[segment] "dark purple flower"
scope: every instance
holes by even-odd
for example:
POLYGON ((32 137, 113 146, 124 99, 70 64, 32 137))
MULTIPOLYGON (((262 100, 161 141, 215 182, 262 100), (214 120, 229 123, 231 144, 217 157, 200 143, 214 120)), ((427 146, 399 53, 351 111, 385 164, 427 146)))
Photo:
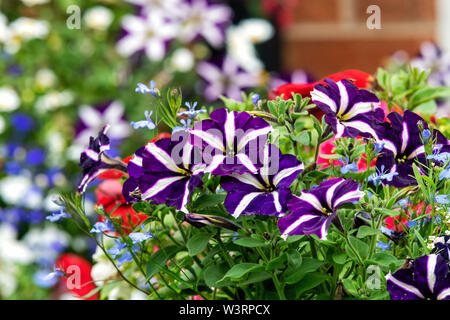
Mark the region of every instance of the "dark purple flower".
POLYGON ((432 252, 441 256, 447 261, 449 261, 450 257, 450 236, 444 235, 446 236, 441 236, 436 238, 433 243, 434 245, 432 252))
POLYGON ((330 79, 324 79, 326 86, 321 84, 316 85, 311 93, 312 100, 325 114, 325 120, 327 124, 331 126, 337 138, 344 137, 354 137, 358 136, 367 137, 372 137, 378 142, 382 128, 377 124, 383 122, 384 118, 384 113, 381 108, 377 108, 379 105, 379 101, 375 94, 357 87, 349 81, 344 79, 337 82, 330 79))
POLYGON ((308 191, 303 191, 301 197, 293 196, 287 205, 290 212, 288 215, 279 219, 278 225, 283 237, 290 235, 300 235, 304 234, 308 235, 315 234, 321 239, 326 239, 327 231, 330 224, 334 218, 337 210, 341 205, 359 200, 365 193, 360 191, 357 183, 351 179, 334 178, 321 183, 320 185, 308 191))
POLYGON ((287 208, 287 202, 291 195, 290 186, 304 168, 303 163, 299 162, 294 155, 286 154, 283 155, 278 148, 270 144, 264 147, 263 166, 254 174, 247 172, 242 174, 234 173, 221 178, 221 184, 224 190, 228 191, 224 204, 227 210, 236 218, 243 214, 255 214, 277 216, 283 215, 287 208))
POLYGON ((204 120, 195 124, 193 129, 189 130, 194 138, 194 144, 198 145, 196 140, 200 139, 205 147, 203 154, 204 160, 208 165, 207 171, 218 176, 223 176, 235 172, 239 174, 246 172, 256 173, 259 153, 260 145, 264 146, 269 132, 273 129, 266 121, 261 118, 252 116, 246 112, 229 111, 224 108, 213 111, 210 115, 210 119, 204 120))
POLYGON ((440 300, 450 300, 450 281, 448 264, 441 256, 434 254, 430 254, 419 258, 412 262, 405 268, 401 268, 393 274, 389 273, 386 277, 387 283, 387 289, 392 300, 419 300, 423 299, 440 300))
MULTIPOLYGON (((415 179, 412 165, 417 161, 421 163, 426 164, 425 148, 421 140, 421 131, 417 124, 421 121, 425 129, 428 129, 428 125, 420 116, 406 109, 403 116, 396 112, 392 112, 387 116, 390 122, 384 124, 385 132, 383 139, 384 147, 377 159, 376 164, 377 169, 384 174, 397 172, 397 175, 393 175, 391 180, 384 180, 383 183, 397 187, 402 188, 412 184, 417 184, 415 179)), ((449 142, 442 133, 437 130, 433 130, 433 135, 430 139, 436 140, 436 144, 446 146, 444 149, 448 148, 449 142)))
POLYGON ((89 147, 81 154, 79 165, 83 170, 82 179, 78 187, 78 192, 85 193, 87 185, 103 172, 111 169, 115 169, 121 171, 126 172, 126 166, 122 161, 113 159, 104 152, 110 149, 109 139, 106 135, 109 126, 105 126, 102 131, 99 132, 97 138, 90 137, 89 147))
POLYGON ((202 185, 202 178, 206 165, 201 162, 201 152, 199 148, 193 146, 190 142, 185 139, 181 142, 175 141, 174 135, 172 139, 168 138, 162 139, 153 143, 151 142, 137 150, 133 158, 128 165, 128 171, 130 178, 124 183, 123 190, 123 195, 128 202, 133 202, 137 200, 152 200, 159 204, 165 203, 178 209, 187 212, 186 206, 189 200, 189 196, 194 189, 202 185))

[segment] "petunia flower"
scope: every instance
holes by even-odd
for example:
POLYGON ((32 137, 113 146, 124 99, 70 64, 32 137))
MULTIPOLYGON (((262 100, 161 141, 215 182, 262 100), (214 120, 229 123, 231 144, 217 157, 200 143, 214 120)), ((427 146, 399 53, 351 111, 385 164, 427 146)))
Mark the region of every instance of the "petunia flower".
POLYGON ((378 123, 382 123, 384 119, 384 113, 379 106, 379 101, 375 94, 365 90, 359 89, 349 81, 344 79, 336 82, 330 79, 324 79, 325 85, 320 84, 316 85, 311 93, 312 100, 321 110, 325 112, 325 122, 331 126, 337 138, 344 137, 354 137, 358 136, 371 137, 378 141, 382 128, 378 126, 378 123))
POLYGON ((130 125, 133 126, 134 129, 137 129, 142 127, 146 127, 150 130, 152 130, 156 128, 156 126, 152 120, 150 118, 153 112, 153 110, 150 111, 150 112, 146 110, 144 114, 146 119, 136 122, 130 122, 130 125))
MULTIPOLYGON (((376 163, 376 167, 384 172, 390 173, 397 172, 391 181, 387 180, 383 183, 400 188, 417 184, 415 179, 412 165, 417 161, 426 165, 425 149, 420 137, 421 132, 418 126, 420 120, 426 130, 429 125, 418 115, 406 109, 403 116, 396 112, 393 112, 388 115, 389 123, 384 123, 385 133, 382 140, 384 144, 384 148, 378 157, 376 163)), ((449 142, 445 136, 437 130, 433 130, 433 137, 429 139, 436 140, 436 144, 441 144, 445 146, 445 151, 448 148, 449 142)))
POLYGON ((448 262, 450 258, 450 236, 446 235, 445 236, 441 236, 436 238, 433 243, 434 247, 431 253, 437 254, 444 258, 448 262))
POLYGON ((218 47, 224 43, 224 27, 230 20, 232 13, 231 9, 227 6, 215 3, 211 3, 206 0, 192 0, 190 1, 184 1, 179 5, 178 9, 174 11, 174 15, 178 14, 180 19, 180 27, 178 37, 182 42, 191 42, 199 36, 203 38, 214 47, 218 47))
POLYGON ((126 165, 121 161, 112 158, 104 152, 110 149, 109 138, 106 136, 109 126, 105 126, 103 130, 99 132, 97 138, 90 137, 89 147, 84 150, 80 157, 79 167, 83 169, 81 181, 78 186, 78 192, 85 193, 87 185, 102 173, 108 170, 113 169, 120 171, 126 172, 126 165))
POLYGON ((227 219, 219 216, 199 214, 193 213, 188 213, 184 216, 183 220, 187 222, 197 228, 201 228, 208 225, 213 226, 225 228, 230 229, 228 230, 236 231, 240 229, 240 227, 227 219))
POLYGON ((254 174, 247 172, 242 174, 234 173, 221 178, 221 184, 224 190, 228 192, 224 204, 226 208, 235 219, 243 214, 253 214, 277 216, 283 215, 287 210, 287 202, 291 195, 290 186, 304 168, 303 163, 299 162, 294 155, 286 154, 282 154, 276 146, 269 144, 264 147, 264 154, 261 168, 254 174))
POLYGON ((123 17, 121 25, 126 32, 126 35, 119 40, 116 45, 116 48, 119 54, 125 57, 128 57, 137 52, 143 50, 148 58, 153 61, 161 61, 164 57, 166 50, 166 43, 174 38, 178 31, 178 23, 166 17, 158 10, 151 10, 142 16, 127 15, 123 17))
POLYGON ((386 277, 388 291, 392 300, 450 300, 450 285, 449 268, 447 263, 440 255, 430 254, 421 257, 412 262, 409 266, 400 269, 393 274, 389 273, 386 277))
POLYGON ((288 204, 289 214, 279 219, 278 225, 283 237, 290 235, 299 235, 304 234, 308 235, 315 234, 321 239, 326 239, 328 227, 336 215, 337 210, 341 205, 359 200, 365 193, 360 191, 357 183, 351 179, 334 178, 321 183, 320 185, 308 191, 304 191, 300 197, 296 196, 292 197, 288 204))
POLYGON ((199 138, 205 146, 203 156, 205 161, 208 165, 207 171, 219 176, 227 175, 233 172, 240 174, 247 172, 256 173, 259 155, 259 145, 264 145, 267 139, 268 133, 272 131, 272 127, 262 118, 252 116, 246 112, 229 111, 224 108, 213 111, 210 115, 210 119, 204 120, 195 124, 193 129, 189 130, 194 138, 194 145, 199 138))
POLYGON ((186 206, 188 202, 191 192, 197 187, 201 186, 203 174, 206 166, 201 161, 201 152, 198 148, 193 146, 186 138, 182 143, 169 138, 165 138, 140 148, 136 152, 133 159, 128 163, 128 171, 130 178, 124 183, 123 190, 123 195, 128 202, 133 202, 138 200, 153 201, 159 204, 163 203, 175 207, 179 210, 187 212, 186 206))
POLYGON ((197 71, 200 76, 207 81, 207 85, 204 91, 204 95, 207 100, 212 101, 217 100, 222 95, 235 100, 242 100, 241 91, 244 88, 254 87, 258 85, 258 76, 255 74, 246 72, 241 70, 236 62, 230 57, 226 55, 221 67, 219 67, 212 63, 203 61, 198 64, 197 71))

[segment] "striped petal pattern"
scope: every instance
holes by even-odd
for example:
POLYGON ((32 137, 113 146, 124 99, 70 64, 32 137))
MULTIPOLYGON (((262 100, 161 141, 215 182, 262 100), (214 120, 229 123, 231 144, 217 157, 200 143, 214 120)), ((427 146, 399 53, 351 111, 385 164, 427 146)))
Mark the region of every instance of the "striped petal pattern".
POLYGON ((78 186, 78 192, 83 193, 86 191, 87 185, 103 172, 113 169, 121 171, 126 173, 126 166, 122 161, 113 159, 105 153, 110 147, 110 141, 106 134, 109 128, 108 124, 98 134, 97 138, 90 137, 89 147, 84 150, 80 157, 79 167, 83 168, 82 178, 78 186))
MULTIPOLYGON (((399 188, 417 184, 414 175, 412 165, 417 161, 423 164, 426 164, 425 150, 421 138, 421 131, 417 125, 421 121, 425 129, 428 129, 428 125, 425 120, 413 112, 406 110, 403 115, 396 112, 390 113, 387 117, 389 121, 384 124, 384 134, 382 138, 382 143, 384 143, 384 147, 377 159, 376 166, 378 170, 384 169, 385 172, 398 172, 391 181, 387 180, 382 182, 399 188)), ((433 135, 432 139, 435 139, 437 144, 441 144, 448 147, 449 142, 442 133, 437 130, 433 130, 433 135)))
POLYGON ((221 184, 224 190, 228 192, 225 201, 225 207, 235 219, 244 214, 253 214, 277 216, 282 216, 287 209, 286 204, 291 195, 290 186, 304 168, 303 163, 299 162, 295 156, 287 154, 283 155, 276 146, 269 144, 264 147, 264 154, 262 166, 255 173, 245 172, 240 174, 235 172, 221 178, 221 184))
POLYGON ((414 261, 411 267, 407 268, 403 268, 397 271, 393 274, 388 274, 386 278, 387 282, 387 289, 392 300, 418 300, 422 299, 441 300, 450 300, 450 285, 449 268, 446 260, 439 255, 433 254, 420 257, 414 261))
POLYGON ((198 147, 193 146, 188 139, 184 139, 181 143, 175 139, 165 138, 157 141, 148 143, 146 146, 137 150, 133 158, 128 165, 128 171, 130 178, 124 183, 123 190, 123 195, 128 202, 133 202, 138 200, 153 201, 159 204, 163 203, 174 207, 187 213, 187 205, 191 192, 197 187, 201 186, 203 174, 206 168, 204 164, 196 164, 195 161, 201 158, 201 153, 198 147))
POLYGON ((336 82, 330 79, 324 79, 325 85, 321 84, 316 85, 311 93, 312 100, 321 110, 325 112, 325 120, 332 128, 337 138, 344 137, 354 137, 358 136, 371 137, 378 141, 382 133, 383 127, 379 125, 384 119, 384 112, 379 107, 380 103, 377 97, 372 93, 363 89, 359 89, 352 83, 345 79, 336 82))
POLYGON ((359 200, 365 193, 360 191, 357 183, 351 179, 336 178, 323 182, 318 186, 308 191, 304 191, 300 197, 294 195, 288 203, 289 214, 279 219, 278 226, 284 238, 290 235, 299 235, 304 234, 308 235, 315 234, 321 239, 326 239, 328 227, 335 216, 337 210, 341 205, 359 200))
POLYGON ((194 141, 193 145, 202 145, 204 149, 204 158, 208 167, 207 171, 212 173, 217 176, 224 176, 234 172, 241 173, 248 172, 255 173, 258 169, 256 161, 252 161, 257 155, 259 145, 264 145, 267 140, 267 135, 272 131, 272 127, 262 118, 252 116, 246 112, 229 111, 224 108, 212 112, 209 119, 198 122, 190 131, 194 141))

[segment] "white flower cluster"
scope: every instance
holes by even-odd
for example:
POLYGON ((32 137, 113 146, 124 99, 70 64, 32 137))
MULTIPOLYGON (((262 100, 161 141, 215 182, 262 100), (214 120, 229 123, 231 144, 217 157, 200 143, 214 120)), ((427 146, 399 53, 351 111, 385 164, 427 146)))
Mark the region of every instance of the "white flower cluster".
POLYGON ((25 17, 20 17, 8 24, 8 20, 6 16, 0 12, 0 45, 3 45, 6 52, 10 54, 14 54, 19 51, 24 41, 35 39, 45 39, 49 32, 49 24, 47 21, 25 17))

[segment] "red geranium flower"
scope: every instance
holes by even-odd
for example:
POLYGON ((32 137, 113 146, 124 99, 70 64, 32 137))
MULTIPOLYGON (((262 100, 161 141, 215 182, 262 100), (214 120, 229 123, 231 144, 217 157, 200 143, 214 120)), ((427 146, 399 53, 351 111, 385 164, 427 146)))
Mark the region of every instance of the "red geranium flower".
MULTIPOLYGON (((129 233, 133 231, 132 225, 135 227, 139 225, 150 216, 147 215, 136 213, 132 206, 127 203, 122 194, 122 183, 118 180, 106 180, 98 186, 95 192, 97 199, 97 205, 103 205, 104 209, 110 214, 112 218, 118 217, 125 233, 129 233), (128 214, 131 218, 132 226, 130 223, 128 216, 128 214), (118 205, 119 205, 112 213, 110 212, 118 205)), ((103 217, 100 217, 99 221, 103 221, 103 217)))
MULTIPOLYGON (((74 294, 78 298, 86 295, 96 288, 91 275, 92 264, 82 257, 78 255, 70 253, 65 253, 60 256, 56 262, 56 267, 61 268, 69 277, 61 277, 60 280, 61 285, 67 290, 74 294)), ((84 300, 98 300, 100 294, 96 293, 84 300)))

